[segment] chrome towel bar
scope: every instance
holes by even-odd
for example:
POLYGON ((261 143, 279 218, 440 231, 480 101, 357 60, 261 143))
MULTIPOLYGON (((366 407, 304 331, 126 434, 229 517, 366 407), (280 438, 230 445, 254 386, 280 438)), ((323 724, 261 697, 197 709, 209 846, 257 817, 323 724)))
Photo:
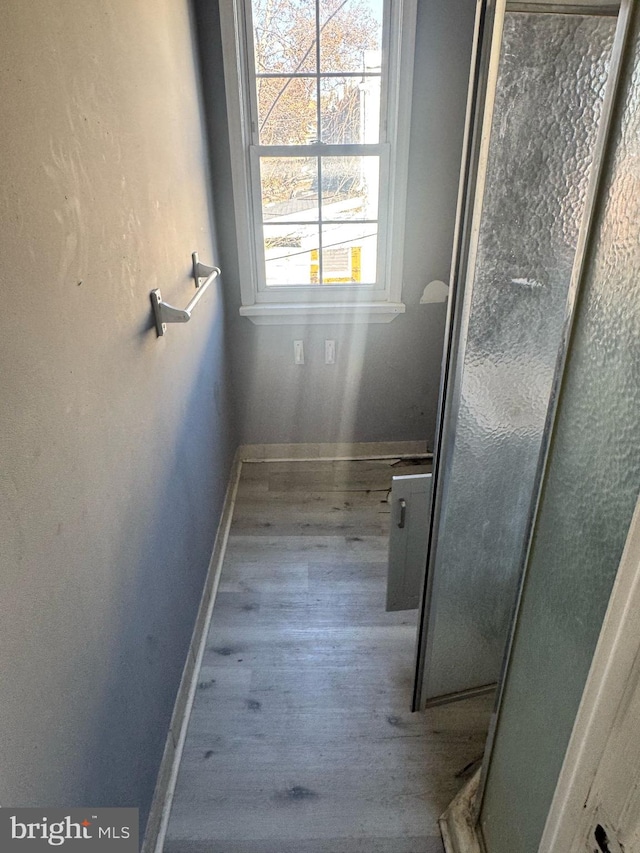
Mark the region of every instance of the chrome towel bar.
POLYGON ((209 266, 199 262, 198 255, 195 251, 192 255, 193 267, 193 275, 197 292, 184 309, 179 309, 167 303, 162 301, 161 291, 157 289, 152 290, 150 295, 155 319, 156 328, 158 336, 163 336, 166 331, 166 323, 185 323, 190 320, 193 310, 203 296, 209 285, 220 273, 220 268, 213 266, 209 266), (203 283, 199 281, 204 278, 203 283))

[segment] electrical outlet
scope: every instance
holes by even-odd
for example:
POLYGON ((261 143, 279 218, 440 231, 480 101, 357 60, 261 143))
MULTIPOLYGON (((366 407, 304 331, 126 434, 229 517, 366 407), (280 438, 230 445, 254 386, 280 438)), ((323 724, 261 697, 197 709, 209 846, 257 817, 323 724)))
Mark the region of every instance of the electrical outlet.
POLYGON ((336 349, 335 340, 327 339, 325 342, 325 364, 334 364, 336 356, 336 349))
POLYGON ((304 349, 302 340, 294 340, 294 364, 299 365, 304 365, 304 349))

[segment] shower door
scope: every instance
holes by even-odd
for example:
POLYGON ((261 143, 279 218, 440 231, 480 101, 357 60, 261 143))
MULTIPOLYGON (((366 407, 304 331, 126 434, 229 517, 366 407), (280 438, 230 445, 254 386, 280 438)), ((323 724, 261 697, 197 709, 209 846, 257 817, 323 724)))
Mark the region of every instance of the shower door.
POLYGON ((545 426, 566 319, 573 299, 572 272, 580 262, 579 235, 586 204, 616 22, 616 8, 537 3, 481 2, 459 207, 448 323, 448 344, 442 381, 427 572, 419 637, 414 709, 491 688, 498 680, 536 497, 537 469, 547 441, 545 426))

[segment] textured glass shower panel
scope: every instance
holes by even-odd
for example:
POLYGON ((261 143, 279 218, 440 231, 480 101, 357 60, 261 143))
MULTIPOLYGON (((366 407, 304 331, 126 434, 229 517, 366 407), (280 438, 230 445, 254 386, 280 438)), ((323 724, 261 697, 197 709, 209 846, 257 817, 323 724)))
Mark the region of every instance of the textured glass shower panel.
POLYGON ((481 822, 491 853, 527 853, 537 850, 592 659, 640 488, 640 207, 640 18, 637 14, 633 67, 621 89, 622 120, 614 118, 614 157, 611 172, 605 176, 604 210, 593 231, 591 260, 584 279, 534 538, 487 784, 481 822))
POLYGON ((473 288, 467 290, 468 329, 462 329, 462 369, 453 393, 460 409, 447 434, 443 462, 447 473, 436 545, 426 664, 426 695, 428 699, 489 684, 498 678, 515 595, 528 514, 562 328, 569 283, 603 97, 615 23, 614 19, 567 15, 507 13, 505 21, 473 288))

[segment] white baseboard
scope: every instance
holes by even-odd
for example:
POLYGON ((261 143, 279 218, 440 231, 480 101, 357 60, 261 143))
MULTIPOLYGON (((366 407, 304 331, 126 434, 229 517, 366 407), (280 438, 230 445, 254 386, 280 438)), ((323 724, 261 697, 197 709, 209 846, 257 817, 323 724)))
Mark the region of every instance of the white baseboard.
POLYGON ((181 758, 190 714, 195 695, 197 680, 218 586, 229 533, 241 470, 243 462, 292 461, 326 461, 406 458, 420 456, 431 458, 425 442, 395 442, 243 445, 236 451, 193 633, 173 711, 142 846, 141 853, 162 853, 181 758))
POLYGON ((242 464, 240 451, 236 451, 231 470, 220 519, 196 620, 172 715, 142 846, 141 853, 162 853, 174 792, 190 714, 195 695, 198 674, 204 651, 210 621, 214 605, 231 524, 242 464))
POLYGON ((485 853, 484 846, 476 820, 474 806, 480 778, 480 770, 478 770, 457 795, 441 817, 439 823, 446 853, 485 853))
POLYGON ((432 457, 427 451, 427 441, 398 441, 400 442, 314 443, 284 444, 249 444, 239 447, 240 457, 243 462, 288 461, 328 461, 400 458, 419 456, 432 457))

